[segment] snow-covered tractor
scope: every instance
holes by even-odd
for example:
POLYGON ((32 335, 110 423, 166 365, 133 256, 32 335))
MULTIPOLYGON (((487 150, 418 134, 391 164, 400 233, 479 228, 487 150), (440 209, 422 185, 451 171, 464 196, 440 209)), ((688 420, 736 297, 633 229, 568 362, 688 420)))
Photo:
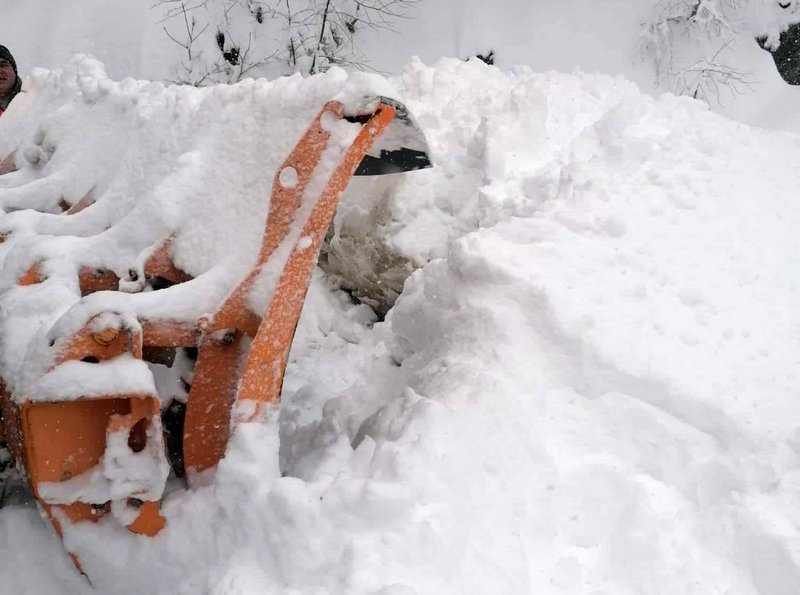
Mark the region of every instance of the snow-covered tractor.
MULTIPOLYGON (((86 251, 40 250, 24 270, 4 270, 16 280, 5 291, 18 293, 20 300, 29 299, 26 289, 48 283, 53 275, 72 279, 80 299, 60 308, 52 295, 55 312, 44 333, 25 329, 11 337, 12 321, 5 321, 3 342, 18 342, 21 361, 12 373, 8 364, 2 370, 0 438, 54 528, 61 536, 70 526, 112 515, 132 532, 153 537, 166 526, 158 505, 170 476, 185 477, 189 484, 223 458, 231 431, 240 421, 275 418, 289 351, 315 263, 341 196, 352 176, 402 172, 431 166, 424 137, 401 102, 379 95, 327 102, 275 173, 260 248, 254 261, 237 271, 214 268, 196 277, 186 272, 173 260, 174 242, 182 233, 180 218, 160 226, 156 238, 128 267, 99 268, 86 251), (172 406, 160 395, 148 364, 172 364, 179 349, 192 371, 186 376, 188 399, 172 406)), ((69 222, 88 219, 91 210, 101 208, 90 193, 50 216, 54 236, 87 238, 92 233, 69 222)), ((114 226, 100 230, 93 253, 115 249, 114 226)), ((18 175, 13 153, 3 161, 4 179, 18 175)), ((16 232, 23 251, 25 233, 16 229, 1 238, 8 243, 16 232)))

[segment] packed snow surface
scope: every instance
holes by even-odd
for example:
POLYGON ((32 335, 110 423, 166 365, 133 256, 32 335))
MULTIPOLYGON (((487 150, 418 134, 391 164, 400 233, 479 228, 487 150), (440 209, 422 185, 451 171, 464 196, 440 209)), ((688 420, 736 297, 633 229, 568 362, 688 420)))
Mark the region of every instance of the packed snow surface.
MULTIPOLYGON (((75 573, 58 540, 30 503, 13 501, 0 511, 0 586, 9 593, 516 593, 670 593, 791 594, 800 592, 800 378, 800 316, 798 309, 800 137, 748 128, 721 118, 690 99, 648 97, 626 80, 597 76, 498 70, 479 63, 444 60, 430 67, 415 61, 392 82, 428 138, 434 169, 350 184, 325 256, 332 274, 316 273, 293 348, 280 413, 279 435, 261 423, 240 424, 212 481, 200 488, 172 490, 161 506, 169 526, 153 540, 128 533, 111 519, 71 531, 66 544, 80 556, 92 585, 75 573), (357 288, 390 311, 383 321, 333 287, 331 279, 357 288)), ((182 267, 196 275, 250 259, 274 171, 317 109, 349 84, 345 72, 200 90, 107 79, 98 63, 80 59, 64 70, 36 73, 30 93, 0 119, 0 153, 17 148, 18 171, 0 178, 3 268, 3 340, 31 346, 72 316, 81 320, 104 305, 79 303, 72 262, 88 260, 122 272, 153 242, 180 228, 186 237, 176 248, 182 267), (13 288, 14 278, 38 258, 47 261, 51 278, 40 286, 13 288), (56 215, 61 198, 72 205, 91 189, 98 202, 78 215, 56 215), (138 229, 114 245, 114 229, 138 229)), ((211 295, 210 284, 170 299, 190 311, 211 295)), ((3 369, 22 371, 26 354, 3 345, 3 369)))

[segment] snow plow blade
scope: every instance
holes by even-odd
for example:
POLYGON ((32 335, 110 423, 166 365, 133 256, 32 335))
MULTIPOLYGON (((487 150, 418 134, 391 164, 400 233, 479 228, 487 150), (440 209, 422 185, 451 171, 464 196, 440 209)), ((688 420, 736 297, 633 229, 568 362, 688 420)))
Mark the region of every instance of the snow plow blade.
MULTIPOLYGON (((325 104, 275 174, 258 258, 247 274, 231 287, 213 312, 187 319, 183 310, 173 315, 161 312, 157 318, 136 314, 137 299, 182 283, 199 283, 204 275, 193 278, 175 265, 171 255, 172 236, 164 239, 124 281, 108 270, 93 270, 75 262, 82 296, 103 290, 111 304, 115 293, 125 298, 119 311, 96 312, 80 329, 61 336, 54 329, 49 337, 54 359, 37 386, 61 386, 53 379, 81 376, 83 393, 62 398, 48 394, 17 394, 1 385, 2 431, 16 464, 24 470, 32 491, 61 537, 73 522, 96 521, 110 514, 132 532, 153 537, 168 524, 158 510, 170 467, 190 482, 198 473, 214 467, 224 455, 234 424, 263 418, 277 411, 290 348, 320 248, 335 214, 340 197, 354 174, 372 175, 430 168, 425 139, 400 102, 375 96, 349 108, 336 100, 325 104), (166 351, 187 347, 197 353, 178 439, 162 429, 161 398, 146 388, 121 390, 114 370, 146 370, 147 362, 169 361, 166 351), (114 291, 125 281, 126 293, 114 291), (141 282, 132 294, 130 285, 141 282), (265 291, 264 278, 271 280, 265 291)), ((47 281, 48 262, 40 260, 18 278, 17 285, 35 285, 47 281)), ((76 552, 70 552, 77 567, 81 568, 76 552)))
MULTIPOLYGON (((359 176, 372 176, 399 173, 432 167, 428 154, 427 142, 422 132, 416 122, 401 102, 381 96, 378 101, 387 106, 391 106, 395 111, 395 116, 387 130, 373 145, 370 150, 363 158, 354 175, 359 176)), ((349 121, 358 121, 366 116, 352 115, 346 115, 345 119, 349 121)))

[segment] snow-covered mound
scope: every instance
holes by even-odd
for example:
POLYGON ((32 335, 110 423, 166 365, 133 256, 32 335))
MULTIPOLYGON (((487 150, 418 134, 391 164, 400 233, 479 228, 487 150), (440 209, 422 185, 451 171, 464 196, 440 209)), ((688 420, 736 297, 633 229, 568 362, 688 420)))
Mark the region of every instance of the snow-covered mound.
MULTIPOLYGON (((510 73, 453 59, 430 67, 414 62, 394 83, 428 136, 435 169, 351 185, 336 223, 325 268, 336 274, 315 277, 294 346, 282 404, 280 443, 257 423, 240 425, 212 485, 170 493, 162 506, 169 527, 153 540, 132 535, 111 522, 85 527, 69 537, 95 587, 76 576, 57 539, 28 505, 11 503, 0 511, 0 585, 16 593, 384 593, 797 593, 800 589, 800 412, 798 278, 800 208, 797 204, 800 137, 758 131, 722 119, 690 99, 650 98, 623 80, 581 75, 510 73), (400 296, 382 323, 329 284, 334 277, 387 307, 397 292, 400 296)), ((94 185, 110 211, 125 209, 126 188, 114 189, 114 180, 141 180, 137 206, 162 191, 172 200, 212 206, 220 189, 212 180, 235 180, 257 161, 277 163, 295 138, 258 141, 270 126, 252 132, 262 90, 278 87, 287 122, 275 135, 299 134, 314 109, 347 82, 344 74, 199 91, 110 82, 98 70, 77 64, 76 71, 42 74, 33 93, 0 120, 0 142, 34 138, 29 122, 66 122, 81 114, 74 87, 129 91, 123 107, 105 99, 107 117, 94 134, 132 117, 122 148, 72 150, 58 139, 19 154, 32 165, 0 180, 0 204, 22 209, 21 200, 75 201, 94 185), (242 110, 225 108, 232 97, 242 97, 242 110), (201 113, 208 133, 197 132, 201 113)), ((35 252, 60 219, 21 211, 0 217, 35 252)), ((242 184, 264 195, 273 171, 266 167, 242 184)), ((199 271, 216 244, 193 243, 199 271)), ((5 280, 21 255, 8 250, 5 280)))

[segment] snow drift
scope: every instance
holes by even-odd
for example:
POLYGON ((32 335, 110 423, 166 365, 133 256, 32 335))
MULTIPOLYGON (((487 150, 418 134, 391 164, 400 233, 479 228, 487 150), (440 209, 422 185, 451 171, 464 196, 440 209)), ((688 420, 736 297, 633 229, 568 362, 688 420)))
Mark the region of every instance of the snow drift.
MULTIPOLYGON (((134 536, 108 522, 85 527, 70 537, 97 591, 107 593, 714 593, 794 593, 800 590, 800 452, 798 447, 800 322, 797 311, 800 209, 795 205, 800 137, 758 131, 720 118, 690 99, 647 97, 625 80, 596 76, 502 72, 479 63, 444 60, 431 67, 414 62, 393 82, 430 140, 433 170, 351 185, 338 216, 322 272, 315 277, 293 349, 281 410, 280 441, 256 424, 240 425, 212 484, 194 490, 174 489, 162 504, 169 528, 153 540, 134 536), (344 284, 388 314, 383 322, 331 285, 344 284)), ((200 90, 107 79, 96 63, 80 59, 65 70, 37 73, 30 93, 0 120, 0 154, 23 142, 16 173, 0 178, 0 206, 7 211, 31 206, 56 211, 62 197, 70 205, 93 187, 106 206, 85 227, 89 239, 116 217, 137 217, 145 240, 170 216, 220 221, 215 236, 185 244, 183 265, 196 272, 226 258, 264 211, 272 171, 318 106, 348 83, 345 72, 200 90)), ((59 543, 23 500, 0 510, 0 583, 16 592, 94 592, 72 569, 59 543)), ((60 216, 17 210, 0 218, 15 239, 2 244, 4 285, 36 255, 57 253, 60 216)), ((4 335, 30 339, 62 314, 45 295, 24 301, 10 290, 3 301, 4 335)), ((112 268, 137 257, 142 245, 120 245, 107 254, 84 249, 112 268)), ((24 370, 23 354, 3 345, 5 362, 24 370)), ((59 305, 77 297, 66 283, 58 292, 59 305)))

